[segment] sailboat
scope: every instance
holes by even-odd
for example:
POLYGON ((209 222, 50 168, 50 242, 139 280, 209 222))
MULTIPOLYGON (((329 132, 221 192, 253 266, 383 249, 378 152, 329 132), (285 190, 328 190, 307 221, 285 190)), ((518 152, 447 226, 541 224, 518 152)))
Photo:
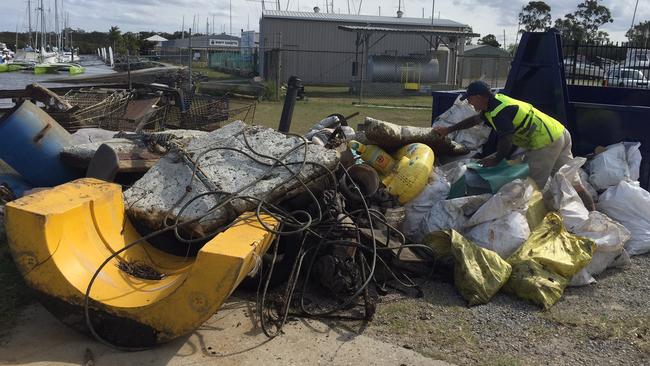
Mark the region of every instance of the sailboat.
POLYGON ((70 48, 67 55, 63 47, 62 36, 58 26, 59 22, 58 15, 58 1, 55 0, 55 28, 57 36, 57 47, 50 47, 50 45, 46 45, 45 17, 43 0, 40 0, 40 7, 39 7, 41 23, 41 46, 36 59, 36 63, 33 70, 35 74, 55 73, 61 71, 67 71, 71 74, 79 74, 85 72, 85 67, 71 62, 74 57, 74 49, 70 48))

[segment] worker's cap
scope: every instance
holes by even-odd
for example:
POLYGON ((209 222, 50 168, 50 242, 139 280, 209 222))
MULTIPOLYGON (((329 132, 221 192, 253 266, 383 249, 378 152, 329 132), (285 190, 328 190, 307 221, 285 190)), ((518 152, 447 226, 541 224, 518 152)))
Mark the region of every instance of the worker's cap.
POLYGON ((470 83, 467 88, 465 93, 462 93, 461 100, 464 100, 471 96, 478 95, 484 96, 488 96, 492 95, 491 89, 488 84, 481 80, 477 80, 470 83))

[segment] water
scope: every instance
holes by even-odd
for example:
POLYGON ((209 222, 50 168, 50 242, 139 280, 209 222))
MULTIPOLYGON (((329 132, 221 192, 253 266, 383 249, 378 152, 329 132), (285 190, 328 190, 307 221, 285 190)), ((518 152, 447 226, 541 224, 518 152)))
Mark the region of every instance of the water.
MULTIPOLYGON (((0 90, 12 90, 23 89, 28 85, 36 82, 48 87, 58 87, 70 85, 60 82, 48 82, 48 80, 64 78, 68 76, 67 72, 61 72, 54 74, 46 74, 36 75, 29 69, 24 71, 10 72, 0 73, 0 90)), ((85 76, 92 75, 96 75, 114 73, 112 69, 104 65, 101 61, 96 58, 91 57, 85 58, 82 56, 80 63, 82 66, 86 67, 85 76)), ((0 99, 0 108, 11 108, 13 105, 11 99, 0 99)))

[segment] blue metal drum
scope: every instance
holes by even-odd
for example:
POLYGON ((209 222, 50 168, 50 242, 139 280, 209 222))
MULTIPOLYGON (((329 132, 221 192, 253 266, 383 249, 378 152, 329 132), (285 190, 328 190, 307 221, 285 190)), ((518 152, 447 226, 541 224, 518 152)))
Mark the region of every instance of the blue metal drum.
POLYGON ((29 101, 25 101, 15 110, 0 120, 0 158, 21 174, 26 181, 36 187, 46 187, 58 185, 80 177, 80 173, 73 169, 63 164, 59 158, 60 153, 64 147, 71 144, 70 134, 45 112, 29 101))

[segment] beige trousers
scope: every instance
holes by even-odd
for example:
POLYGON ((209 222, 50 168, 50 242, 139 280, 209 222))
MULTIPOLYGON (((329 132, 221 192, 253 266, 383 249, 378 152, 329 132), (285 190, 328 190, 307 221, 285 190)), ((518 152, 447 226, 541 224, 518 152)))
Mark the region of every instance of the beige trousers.
POLYGON ((563 135, 558 139, 549 145, 543 148, 535 150, 530 150, 525 152, 525 160, 529 165, 530 170, 529 175, 537 184, 540 189, 543 189, 550 176, 555 173, 564 165, 574 158, 571 151, 572 145, 571 135, 565 127, 563 135))

